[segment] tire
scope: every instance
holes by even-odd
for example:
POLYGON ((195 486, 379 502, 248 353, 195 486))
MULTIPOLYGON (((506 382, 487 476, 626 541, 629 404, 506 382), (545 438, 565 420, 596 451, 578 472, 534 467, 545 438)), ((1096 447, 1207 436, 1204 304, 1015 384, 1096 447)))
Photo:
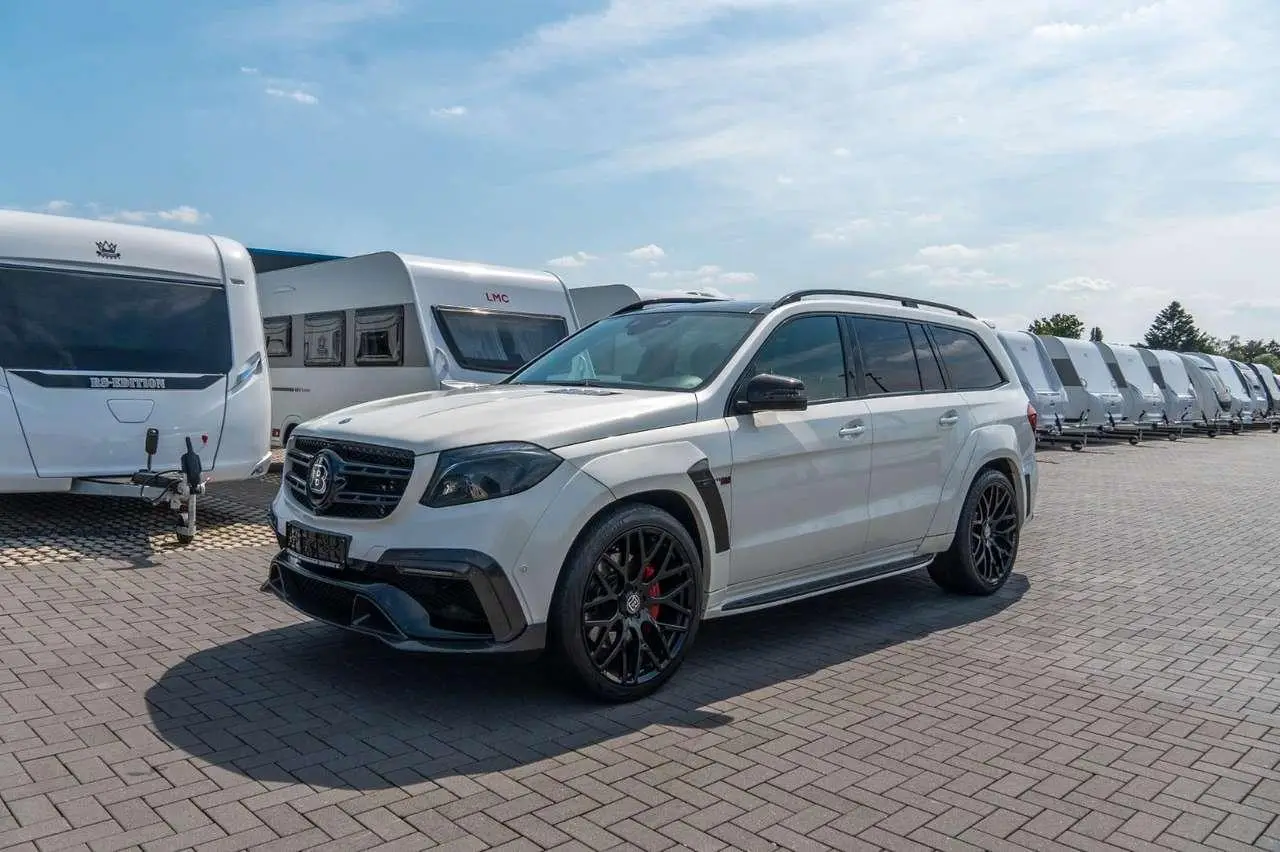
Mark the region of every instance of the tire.
POLYGON ((1010 479, 998 470, 986 469, 974 480, 962 506, 955 536, 949 549, 935 558, 928 568, 929 575, 939 587, 950 593, 984 596, 994 594, 1007 582, 1016 561, 1021 528, 1016 492, 1010 479))
POLYGON ((686 529, 671 514, 646 504, 620 503, 589 524, 566 559, 549 612, 548 661, 575 686, 597 700, 614 703, 632 702, 655 693, 676 673, 694 643, 704 610, 703 567, 696 544, 686 529), (631 552, 624 577, 619 569, 626 546, 631 552), (635 551, 654 548, 648 560, 639 559, 635 551))

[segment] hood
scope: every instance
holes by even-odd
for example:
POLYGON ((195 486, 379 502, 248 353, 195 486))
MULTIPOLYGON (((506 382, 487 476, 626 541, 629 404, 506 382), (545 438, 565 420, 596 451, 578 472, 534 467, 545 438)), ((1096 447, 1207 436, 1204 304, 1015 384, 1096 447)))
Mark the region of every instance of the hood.
POLYGON ((524 441, 552 449, 622 434, 685 424, 697 419, 697 400, 692 393, 535 385, 489 385, 459 389, 423 392, 373 401, 342 409, 299 425, 296 434, 402 447, 420 455, 458 447, 505 441, 524 441))

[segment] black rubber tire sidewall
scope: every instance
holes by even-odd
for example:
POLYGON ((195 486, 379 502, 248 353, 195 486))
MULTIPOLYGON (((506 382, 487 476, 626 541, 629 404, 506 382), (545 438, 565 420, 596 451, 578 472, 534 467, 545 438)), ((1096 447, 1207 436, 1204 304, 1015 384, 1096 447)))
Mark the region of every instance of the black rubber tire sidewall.
POLYGON ((670 514, 653 506, 637 503, 620 503, 591 523, 581 536, 566 559, 549 614, 549 646, 555 665, 573 684, 592 698, 617 703, 638 700, 654 693, 675 675, 693 646, 702 618, 705 601, 704 569, 695 543, 685 528, 670 514), (694 612, 684 645, 676 658, 658 677, 638 687, 625 687, 608 680, 596 671, 582 642, 579 619, 587 576, 592 571, 599 553, 625 531, 639 526, 657 527, 672 535, 685 549, 693 568, 697 590, 694 612))
POLYGON ((1016 492, 1008 476, 1000 472, 989 469, 982 472, 971 485, 961 510, 954 539, 950 549, 938 557, 930 568, 930 575, 939 586, 949 592, 983 596, 994 594, 1008 581, 1016 562, 1020 542, 1021 522, 1014 544, 1010 570, 995 584, 989 583, 980 577, 974 566, 973 555, 970 550, 968 533, 982 493, 994 483, 1002 483, 1016 501, 1016 492))

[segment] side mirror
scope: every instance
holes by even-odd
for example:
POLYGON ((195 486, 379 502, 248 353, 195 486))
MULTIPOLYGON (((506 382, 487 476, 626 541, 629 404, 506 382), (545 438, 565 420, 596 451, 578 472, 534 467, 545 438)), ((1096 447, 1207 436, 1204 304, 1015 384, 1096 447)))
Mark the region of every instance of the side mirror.
POLYGON ((748 380, 743 396, 736 401, 735 407, 739 414, 748 414, 760 411, 802 411, 807 409, 808 404, 807 395, 802 380, 790 377, 761 373, 748 380))

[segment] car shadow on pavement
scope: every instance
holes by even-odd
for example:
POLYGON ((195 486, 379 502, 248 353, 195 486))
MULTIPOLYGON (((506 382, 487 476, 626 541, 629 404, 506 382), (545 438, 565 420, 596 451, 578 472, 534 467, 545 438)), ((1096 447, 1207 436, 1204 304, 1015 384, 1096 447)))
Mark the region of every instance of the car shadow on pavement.
POLYGON ((547 676, 542 666, 528 659, 446 658, 398 653, 370 639, 311 622, 263 632, 195 653, 167 671, 146 694, 152 724, 160 737, 179 750, 252 780, 371 791, 453 776, 515 769, 634 734, 655 736, 651 748, 675 746, 735 720, 756 716, 767 695, 828 668, 859 665, 859 659, 891 647, 988 619, 1020 600, 1030 586, 1024 575, 1014 574, 1000 592, 986 599, 944 595, 921 571, 775 609, 705 623, 689 658, 666 687, 650 698, 625 705, 603 705, 584 700, 547 676), (724 702, 718 712, 703 709, 724 702))

